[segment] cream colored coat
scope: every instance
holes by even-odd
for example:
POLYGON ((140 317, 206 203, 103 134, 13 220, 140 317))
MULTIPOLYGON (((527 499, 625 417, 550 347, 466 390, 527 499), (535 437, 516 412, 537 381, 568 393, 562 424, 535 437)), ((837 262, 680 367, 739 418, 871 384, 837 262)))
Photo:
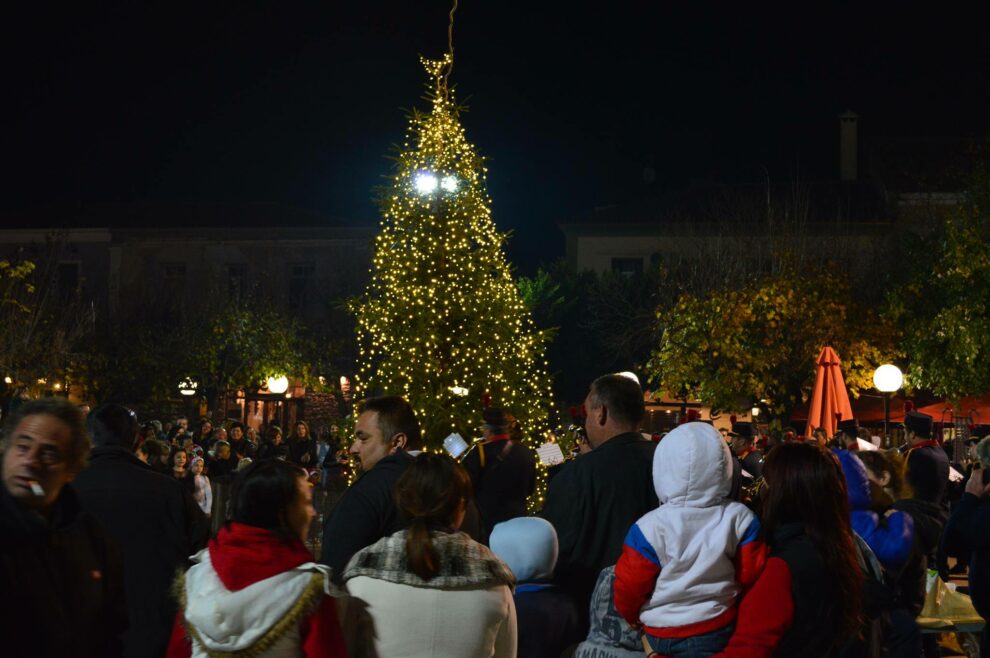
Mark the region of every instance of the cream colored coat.
POLYGON ((515 606, 509 586, 501 585, 483 589, 461 590, 440 590, 394 583, 360 575, 347 581, 346 586, 350 595, 342 625, 348 638, 349 655, 353 658, 376 657, 385 658, 515 658, 517 651, 517 631, 515 606))

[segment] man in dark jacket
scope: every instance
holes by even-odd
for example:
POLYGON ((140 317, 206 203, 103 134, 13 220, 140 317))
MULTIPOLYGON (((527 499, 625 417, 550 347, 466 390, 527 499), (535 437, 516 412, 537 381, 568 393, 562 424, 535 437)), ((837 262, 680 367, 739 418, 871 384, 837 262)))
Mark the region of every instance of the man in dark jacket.
POLYGON ((396 483, 412 460, 406 449, 419 447, 421 431, 412 407, 402 397, 390 396, 369 399, 363 404, 355 426, 355 438, 349 452, 358 462, 362 473, 337 504, 324 526, 321 561, 333 568, 333 578, 338 578, 355 552, 403 528, 392 494, 396 483))
POLYGON ((12 656, 50 656, 109 657, 123 655, 119 637, 127 626, 122 567, 115 544, 95 519, 83 509, 69 483, 85 465, 89 444, 81 411, 63 398, 27 401, 8 419, 3 436, 3 480, 0 489, 0 593, 0 654, 12 656))
POLYGON ((985 484, 983 469, 976 466, 971 474, 962 497, 946 526, 945 536, 954 543, 949 547, 958 554, 969 553, 969 593, 975 608, 987 624, 984 628, 980 655, 990 656, 990 594, 990 498, 990 484, 985 484))
POLYGON ((929 415, 910 410, 905 416, 904 422, 905 436, 909 446, 906 471, 907 479, 913 490, 916 498, 941 505, 948 487, 949 479, 949 460, 943 449, 932 438, 933 419, 929 415))
POLYGON ((576 458, 550 482, 542 516, 552 523, 558 534, 560 550, 554 581, 573 595, 580 610, 587 610, 597 577, 602 569, 615 564, 621 552, 624 538, 629 529, 642 515, 659 505, 652 481, 652 462, 656 444, 643 438, 638 429, 645 411, 643 393, 638 382, 628 376, 615 374, 601 377, 593 382, 584 404, 587 413, 586 430, 591 452, 576 458))
POLYGON ((732 452, 741 467, 748 475, 742 475, 742 486, 749 486, 762 477, 763 455, 755 448, 756 430, 751 422, 733 422, 730 434, 732 452))
POLYGON ((130 451, 140 426, 133 412, 119 405, 111 404, 98 408, 89 415, 87 422, 94 444, 90 457, 90 465, 81 472, 74 485, 81 501, 114 538, 124 558, 124 578, 131 624, 123 638, 125 655, 137 657, 164 655, 177 610, 169 594, 172 579, 189 556, 199 548, 195 536, 198 531, 200 540, 205 539, 205 517, 176 479, 156 473, 130 451))
POLYGON ((514 419, 502 409, 490 408, 484 410, 483 443, 463 459, 463 465, 471 479, 481 520, 483 537, 487 538, 496 524, 527 514, 527 498, 535 491, 536 479, 536 460, 531 450, 520 442, 513 439, 510 432, 514 419))

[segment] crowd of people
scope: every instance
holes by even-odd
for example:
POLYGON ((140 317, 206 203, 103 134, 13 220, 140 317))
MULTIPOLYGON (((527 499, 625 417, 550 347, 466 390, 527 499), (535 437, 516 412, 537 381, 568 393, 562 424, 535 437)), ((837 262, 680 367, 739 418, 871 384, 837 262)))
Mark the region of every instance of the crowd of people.
POLYGON ((313 492, 341 481, 341 448, 324 432, 315 438, 304 420, 295 423, 287 439, 272 425, 260 440, 253 428, 203 419, 191 430, 187 418, 141 424, 132 410, 109 403, 88 413, 60 398, 24 402, 4 423, 0 525, 0 581, 3 587, 4 654, 47 656, 495 656, 603 658, 641 656, 938 656, 916 621, 924 601, 930 567, 945 577, 968 569, 970 594, 980 615, 990 614, 990 502, 983 467, 990 463, 990 439, 972 443, 971 462, 950 464, 950 455, 934 438, 932 417, 907 413, 904 451, 861 451, 856 421, 844 418, 834 437, 786 432, 764 444, 752 423, 734 423, 722 432, 693 416, 663 436, 643 435, 644 395, 637 381, 618 373, 595 379, 583 404, 584 444, 576 457, 551 471, 541 511, 529 516, 526 503, 536 488, 537 461, 507 410, 485 408, 483 437, 458 459, 424 449, 419 420, 406 400, 391 395, 362 401, 348 449, 358 475, 328 510, 315 545, 313 492), (951 484, 950 466, 966 477, 951 484))

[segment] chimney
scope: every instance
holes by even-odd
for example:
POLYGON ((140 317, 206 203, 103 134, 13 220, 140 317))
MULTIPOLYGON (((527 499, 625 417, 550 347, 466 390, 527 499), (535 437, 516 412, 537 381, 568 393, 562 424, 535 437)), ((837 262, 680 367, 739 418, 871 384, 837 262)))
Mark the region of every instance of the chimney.
POLYGON ((853 181, 857 180, 858 128, 858 115, 850 110, 839 115, 840 127, 839 161, 840 167, 840 181, 853 181))

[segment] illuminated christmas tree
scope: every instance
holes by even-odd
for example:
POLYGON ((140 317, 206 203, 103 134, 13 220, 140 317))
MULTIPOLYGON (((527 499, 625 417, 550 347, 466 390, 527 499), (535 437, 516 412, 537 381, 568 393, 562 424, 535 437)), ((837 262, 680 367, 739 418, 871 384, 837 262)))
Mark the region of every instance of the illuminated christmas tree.
POLYGON ((440 61, 421 59, 430 78, 427 98, 433 104, 429 113, 413 111, 406 139, 398 155, 395 173, 384 197, 382 229, 376 240, 370 282, 364 295, 354 302, 361 361, 356 383, 358 395, 400 394, 414 405, 429 447, 437 449, 448 434, 456 431, 469 440, 479 435, 483 406, 502 407, 518 419, 527 437, 545 432, 552 396, 544 353, 545 335, 534 327, 530 313, 522 301, 502 249, 507 235, 498 232, 491 216, 484 160, 467 140, 459 118, 460 111, 447 84, 453 60, 450 53, 440 61))

